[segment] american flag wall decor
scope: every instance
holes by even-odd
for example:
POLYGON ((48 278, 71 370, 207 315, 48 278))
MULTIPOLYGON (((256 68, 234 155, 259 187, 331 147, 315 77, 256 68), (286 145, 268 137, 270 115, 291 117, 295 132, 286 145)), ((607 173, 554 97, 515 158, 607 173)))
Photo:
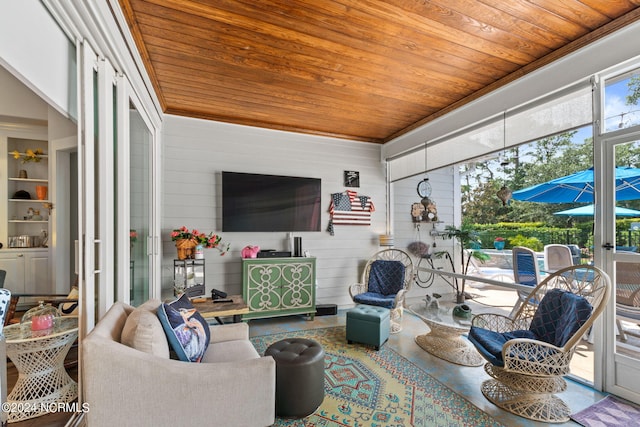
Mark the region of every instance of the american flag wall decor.
POLYGON ((332 193, 329 211, 331 218, 328 230, 333 236, 333 225, 371 225, 371 213, 376 210, 370 197, 359 195, 354 191, 348 190, 342 193, 332 193))

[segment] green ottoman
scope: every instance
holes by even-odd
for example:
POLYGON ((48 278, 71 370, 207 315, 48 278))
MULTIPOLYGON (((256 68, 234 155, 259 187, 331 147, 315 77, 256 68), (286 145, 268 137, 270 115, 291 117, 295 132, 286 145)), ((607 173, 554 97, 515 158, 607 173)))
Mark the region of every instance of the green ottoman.
POLYGON ((378 350, 389 339, 390 329, 390 310, 383 307, 364 305, 360 304, 346 313, 346 338, 349 344, 353 342, 372 345, 378 350))

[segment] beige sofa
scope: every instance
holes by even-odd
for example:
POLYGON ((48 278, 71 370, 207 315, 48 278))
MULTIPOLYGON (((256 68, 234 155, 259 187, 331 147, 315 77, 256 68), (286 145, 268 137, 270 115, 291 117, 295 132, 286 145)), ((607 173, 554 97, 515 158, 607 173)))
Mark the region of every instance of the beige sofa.
POLYGON ((211 326, 211 342, 201 363, 191 363, 170 359, 168 344, 160 323, 154 313, 161 301, 151 300, 136 309, 123 303, 115 303, 82 343, 83 396, 91 409, 85 414, 89 427, 122 425, 151 426, 173 426, 184 425, 207 426, 266 426, 274 423, 275 393, 275 363, 272 357, 260 357, 249 340, 247 323, 211 326))

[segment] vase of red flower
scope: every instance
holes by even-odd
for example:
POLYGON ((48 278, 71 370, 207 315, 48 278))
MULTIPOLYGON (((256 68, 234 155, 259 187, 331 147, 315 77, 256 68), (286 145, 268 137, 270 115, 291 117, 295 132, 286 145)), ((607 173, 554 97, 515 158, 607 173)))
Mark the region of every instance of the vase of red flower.
POLYGON ((176 241, 175 245, 177 249, 177 256, 179 260, 189 259, 193 258, 194 248, 195 250, 196 245, 193 239, 180 239, 176 241))
POLYGON ((196 229, 190 231, 187 227, 183 226, 181 228, 172 230, 171 235, 172 241, 174 241, 178 252, 178 259, 193 259, 196 255, 196 248, 199 244, 201 248, 198 255, 204 258, 203 248, 217 248, 223 256, 229 249, 229 244, 222 243, 221 236, 211 233, 207 234, 199 231, 196 229))
POLYGON ((498 250, 503 250, 505 247, 505 239, 502 237, 496 237, 494 240, 493 244, 495 249, 498 250))

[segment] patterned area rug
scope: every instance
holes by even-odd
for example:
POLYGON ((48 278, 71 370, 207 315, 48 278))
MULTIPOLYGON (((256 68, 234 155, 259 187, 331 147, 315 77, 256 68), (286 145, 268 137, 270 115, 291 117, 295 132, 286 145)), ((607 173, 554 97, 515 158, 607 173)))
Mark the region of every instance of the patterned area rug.
POLYGON ((610 395, 576 414, 571 415, 571 419, 586 427, 603 427, 614 426, 619 427, 623 426, 628 427, 635 427, 640 426, 640 408, 610 395))
POLYGON ((325 349, 325 397, 321 406, 309 417, 297 420, 276 418, 275 426, 313 427, 318 426, 381 427, 389 426, 502 426, 500 424, 466 400, 430 376, 414 364, 385 345, 378 352, 369 346, 347 345, 345 335, 345 326, 291 332, 255 337, 251 339, 259 353, 263 354, 269 345, 284 338, 302 337, 318 341, 325 349))

